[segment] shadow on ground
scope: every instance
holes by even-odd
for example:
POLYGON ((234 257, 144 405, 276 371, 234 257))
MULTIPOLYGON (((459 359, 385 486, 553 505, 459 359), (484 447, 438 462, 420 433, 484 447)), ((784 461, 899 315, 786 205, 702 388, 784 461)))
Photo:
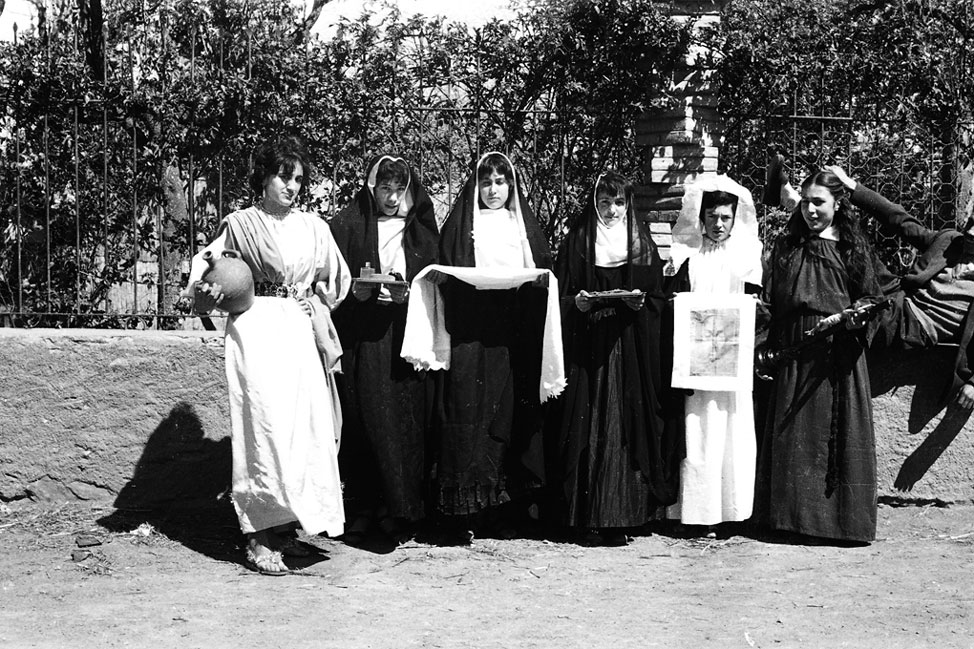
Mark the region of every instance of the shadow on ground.
MULTIPOLYGON (((121 490, 114 503, 115 511, 97 521, 104 528, 115 533, 129 533, 145 524, 151 525, 156 531, 194 551, 216 560, 244 565, 244 540, 229 496, 231 480, 231 440, 227 437, 216 440, 207 437, 199 417, 189 403, 181 402, 176 404, 151 434, 131 478, 121 490)), ((288 565, 298 568, 306 567, 326 558, 319 551, 306 558, 288 558, 288 565)))

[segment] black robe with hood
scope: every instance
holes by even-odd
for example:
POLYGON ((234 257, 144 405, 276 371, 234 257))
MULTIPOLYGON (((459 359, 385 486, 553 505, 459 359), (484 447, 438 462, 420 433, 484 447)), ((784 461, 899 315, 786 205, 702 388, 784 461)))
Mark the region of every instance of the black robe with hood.
MULTIPOLYGON (((342 367, 339 383, 344 419, 340 456, 341 474, 346 486, 346 496, 355 504, 369 506, 384 504, 390 516, 410 520, 419 520, 425 513, 427 467, 426 448, 432 401, 432 385, 426 372, 417 372, 400 356, 407 311, 407 304, 379 303, 375 290, 368 300, 361 302, 350 294, 333 315, 343 348, 342 367)), ((371 160, 366 170, 365 181, 352 202, 330 222, 333 235, 353 275, 357 277, 366 262, 379 272, 380 268, 377 231, 379 211, 367 182, 371 172, 384 156, 377 156, 371 160)), ((418 176, 411 168, 408 190, 411 201, 402 238, 406 263, 405 279, 410 281, 426 266, 437 261, 438 234, 433 205, 418 176)))
POLYGON ((663 290, 662 261, 645 223, 637 219, 632 208, 632 196, 627 196, 628 262, 616 267, 595 266, 596 210, 594 195, 570 230, 560 248, 556 264, 561 299, 567 387, 552 410, 549 434, 551 473, 557 472, 565 500, 568 525, 597 528, 639 526, 662 515, 661 507, 676 501, 680 462, 684 454, 681 397, 668 388, 672 354, 669 337, 663 333, 667 302, 663 290), (582 289, 591 292, 614 289, 639 289, 646 294, 643 306, 635 312, 618 299, 600 300, 585 314, 576 307, 574 298, 582 289))
MULTIPOLYGON (((527 284, 509 290, 480 290, 450 277, 443 286, 446 327, 451 336, 451 367, 443 374, 436 401, 436 429, 434 481, 434 501, 439 512, 446 515, 469 515, 509 501, 519 492, 544 483, 542 429, 543 417, 539 394, 540 371, 547 288, 527 284)), ((469 267, 476 266, 472 235, 474 203, 478 200, 478 180, 476 169, 465 185, 442 229, 440 241, 440 264, 469 267)), ((551 269, 551 257, 548 242, 515 181, 509 200, 509 210, 517 199, 534 263, 537 268, 551 269)))

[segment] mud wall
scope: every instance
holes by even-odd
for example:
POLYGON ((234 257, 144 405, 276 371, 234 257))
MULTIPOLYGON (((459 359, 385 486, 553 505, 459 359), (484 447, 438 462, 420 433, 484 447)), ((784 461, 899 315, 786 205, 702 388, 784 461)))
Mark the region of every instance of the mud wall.
MULTIPOLYGON (((50 501, 79 499, 110 502, 120 507, 194 506, 215 500, 228 489, 230 468, 229 422, 220 332, 178 332, 0 329, 0 500, 27 498, 50 501)), ((974 427, 966 412, 950 407, 939 411, 937 403, 949 370, 953 349, 939 349, 912 354, 872 355, 871 360, 880 495, 920 501, 974 502, 974 427)))

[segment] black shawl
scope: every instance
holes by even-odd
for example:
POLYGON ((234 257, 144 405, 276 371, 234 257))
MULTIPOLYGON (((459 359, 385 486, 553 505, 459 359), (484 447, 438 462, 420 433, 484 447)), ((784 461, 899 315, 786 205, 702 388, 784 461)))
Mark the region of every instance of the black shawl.
POLYGON ((644 307, 634 312, 620 302, 598 304, 587 314, 575 308, 574 297, 581 290, 594 291, 596 221, 598 217, 594 194, 572 226, 560 248, 555 270, 562 298, 563 330, 568 387, 560 398, 557 428, 553 433, 555 448, 553 461, 563 478, 575 471, 589 441, 590 388, 602 366, 599 350, 592 347, 592 330, 597 326, 602 308, 614 309, 630 333, 623 335, 633 347, 626 350, 624 361, 622 441, 628 448, 628 454, 649 484, 652 494, 662 506, 676 500, 679 465, 684 453, 680 406, 683 400, 668 387, 672 360, 671 338, 663 323, 667 304, 662 285, 662 261, 646 224, 635 216, 632 195, 627 195, 628 260, 624 273, 626 289, 640 289, 646 293, 644 307))

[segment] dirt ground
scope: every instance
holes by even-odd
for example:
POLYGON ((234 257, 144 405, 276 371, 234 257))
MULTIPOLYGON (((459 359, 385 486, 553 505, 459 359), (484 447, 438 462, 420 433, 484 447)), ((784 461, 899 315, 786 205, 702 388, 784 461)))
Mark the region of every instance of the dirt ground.
POLYGON ((45 506, 19 501, 0 506, 0 647, 11 649, 34 647, 205 647, 211 649, 253 647, 339 647, 353 649, 389 647, 494 648, 751 647, 974 648, 974 506, 881 506, 878 540, 869 546, 806 545, 723 533, 716 539, 684 538, 663 526, 649 530, 624 548, 589 548, 556 539, 476 540, 470 547, 449 547, 413 541, 400 548, 355 549, 326 538, 308 538, 321 552, 287 577, 262 577, 240 564, 239 535, 231 511, 161 516, 79 505, 45 506))

